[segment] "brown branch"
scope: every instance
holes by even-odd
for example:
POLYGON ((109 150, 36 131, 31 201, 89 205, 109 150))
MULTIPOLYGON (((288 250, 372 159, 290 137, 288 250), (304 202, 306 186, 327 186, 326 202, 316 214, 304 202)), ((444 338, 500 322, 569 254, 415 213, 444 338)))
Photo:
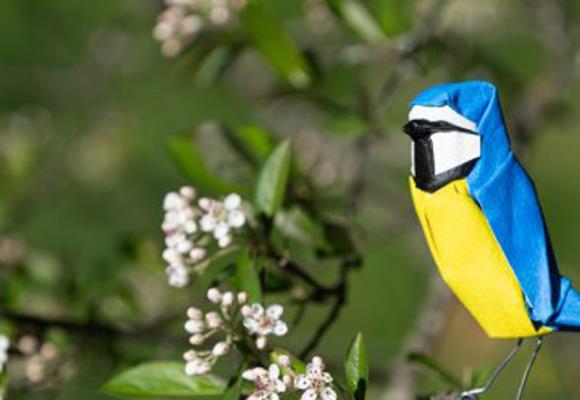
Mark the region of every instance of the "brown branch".
POLYGON ((337 320, 343 307, 346 303, 347 292, 348 274, 349 267, 347 263, 344 263, 341 267, 341 275, 339 284, 336 287, 336 297, 335 302, 330 311, 327 317, 318 328, 317 330, 300 354, 300 358, 303 359, 307 358, 312 351, 317 348, 319 344, 324 337, 337 320))
POLYGON ((131 329, 124 329, 104 324, 94 321, 81 321, 47 318, 36 315, 26 314, 8 310, 4 310, 0 312, 0 319, 5 319, 14 323, 24 330, 27 330, 36 335, 41 335, 47 330, 51 328, 59 328, 76 335, 89 336, 122 337, 126 338, 147 337, 154 337, 157 331, 179 316, 173 315, 165 317, 144 326, 131 329))

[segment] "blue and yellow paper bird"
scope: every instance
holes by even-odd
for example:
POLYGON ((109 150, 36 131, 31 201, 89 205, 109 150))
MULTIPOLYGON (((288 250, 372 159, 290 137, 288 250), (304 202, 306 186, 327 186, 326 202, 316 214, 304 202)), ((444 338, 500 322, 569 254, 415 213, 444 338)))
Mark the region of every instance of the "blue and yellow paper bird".
POLYGON ((533 183, 511 150, 496 88, 488 82, 463 82, 437 85, 422 92, 412 101, 408 123, 402 128, 412 139, 412 162, 410 184, 414 205, 433 257, 444 280, 491 338, 512 338, 539 337, 550 332, 580 330, 580 295, 566 278, 559 273, 537 195, 533 183))

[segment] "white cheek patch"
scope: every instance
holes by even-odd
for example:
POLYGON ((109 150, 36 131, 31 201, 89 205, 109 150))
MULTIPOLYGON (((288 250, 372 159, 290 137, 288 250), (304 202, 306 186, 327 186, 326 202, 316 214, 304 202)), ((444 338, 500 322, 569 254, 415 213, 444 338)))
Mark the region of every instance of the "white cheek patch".
POLYGON ((435 175, 445 172, 480 157, 481 153, 481 145, 480 136, 456 131, 436 133, 431 136, 434 160, 434 171, 435 175))
POLYGON ((458 113, 448 106, 433 107, 416 105, 412 107, 409 116, 409 120, 421 120, 421 119, 434 122, 437 121, 445 121, 452 124, 470 131, 476 131, 476 124, 470 120, 458 113))

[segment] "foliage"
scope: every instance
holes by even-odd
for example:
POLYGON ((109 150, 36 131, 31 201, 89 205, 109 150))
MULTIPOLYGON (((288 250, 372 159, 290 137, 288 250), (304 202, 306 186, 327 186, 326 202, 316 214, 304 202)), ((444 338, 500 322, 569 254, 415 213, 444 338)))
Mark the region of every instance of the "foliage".
MULTIPOLYGON (((334 379, 327 386, 343 399, 379 398, 410 362, 421 367, 399 381, 410 382, 407 394, 444 392, 483 382, 488 370, 478 368, 463 382, 450 368, 469 351, 476 353, 477 328, 455 315, 457 308, 444 304, 433 319, 447 321, 426 334, 414 324, 430 281, 424 248, 409 232, 416 226, 406 191, 408 143, 398 133, 412 95, 433 82, 476 78, 493 80, 500 88, 513 140, 538 179, 561 263, 570 269, 577 264, 574 221, 580 194, 572 185, 577 142, 572 111, 578 106, 575 22, 580 10, 572 1, 518 1, 467 2, 438 0, 251 0, 233 3, 226 11, 219 7, 164 13, 178 1, 120 2, 105 0, 95 5, 76 1, 39 2, 7 0, 0 4, 0 92, 0 331, 11 338, 8 367, 0 377, 0 388, 8 384, 8 399, 107 399, 111 396, 219 395, 231 400, 250 394, 255 382, 242 377, 247 370, 278 365, 281 374, 259 375, 275 381, 302 376, 317 353, 334 379), (178 361, 191 333, 182 331, 189 305, 208 306, 207 289, 219 287, 220 293, 245 292, 247 304, 282 305, 289 334, 264 336, 248 329, 240 313, 228 325, 227 360, 202 376, 184 374, 187 361, 178 361), (215 229, 195 232, 196 256, 184 255, 187 280, 183 289, 168 288, 163 277, 160 203, 163 194, 182 186, 195 188, 196 225, 208 211, 198 205, 201 197, 222 204, 232 192, 243 198, 244 225, 229 227, 224 237, 215 229), (411 337, 418 348, 403 348, 411 337), (400 369, 393 360, 404 359, 400 369), (285 355, 291 364, 279 362, 285 355)), ((540 398, 579 398, 577 389, 561 389, 579 372, 574 363, 577 351, 568 351, 559 353, 561 386, 550 367, 542 367, 549 378, 530 389, 540 398)))

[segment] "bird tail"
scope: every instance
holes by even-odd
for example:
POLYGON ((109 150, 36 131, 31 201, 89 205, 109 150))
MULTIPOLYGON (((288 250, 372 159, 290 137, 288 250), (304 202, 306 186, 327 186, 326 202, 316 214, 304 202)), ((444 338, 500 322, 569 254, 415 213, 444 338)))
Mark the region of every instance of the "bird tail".
POLYGON ((567 278, 561 278, 560 292, 561 294, 556 316, 553 320, 553 324, 556 329, 563 331, 580 331, 580 293, 575 289, 567 278))

